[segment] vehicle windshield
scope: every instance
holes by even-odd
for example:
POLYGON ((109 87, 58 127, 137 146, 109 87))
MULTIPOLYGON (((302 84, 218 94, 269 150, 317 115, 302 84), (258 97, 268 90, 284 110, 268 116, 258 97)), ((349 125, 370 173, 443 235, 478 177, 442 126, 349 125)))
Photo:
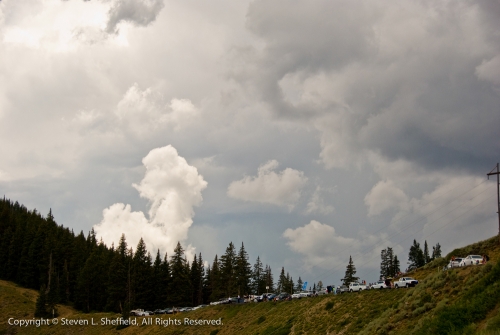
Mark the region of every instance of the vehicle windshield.
POLYGON ((481 259, 482 259, 482 257, 478 255, 473 255, 472 258, 481 259))

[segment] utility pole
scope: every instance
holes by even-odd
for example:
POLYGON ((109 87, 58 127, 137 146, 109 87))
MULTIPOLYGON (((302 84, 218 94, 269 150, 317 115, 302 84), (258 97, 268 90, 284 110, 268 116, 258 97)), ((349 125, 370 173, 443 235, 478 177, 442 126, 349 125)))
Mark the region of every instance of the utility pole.
POLYGON ((487 174, 489 180, 489 176, 492 175, 496 175, 497 177, 497 210, 499 222, 499 241, 500 239, 500 174, 499 163, 497 163, 495 168, 487 174), (495 170, 496 168, 496 172, 492 172, 495 170))

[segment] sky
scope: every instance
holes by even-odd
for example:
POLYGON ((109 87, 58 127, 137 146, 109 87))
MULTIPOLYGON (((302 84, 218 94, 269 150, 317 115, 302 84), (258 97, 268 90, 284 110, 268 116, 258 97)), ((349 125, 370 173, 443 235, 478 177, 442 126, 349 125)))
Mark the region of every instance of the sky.
POLYGON ((458 247, 497 235, 496 182, 485 177, 500 160, 500 1, 401 1, 275 0, 233 1, 107 0, 0 0, 0 194, 46 215, 51 208, 57 223, 86 234, 93 228, 106 245, 116 244, 123 232, 130 247, 135 247, 142 236, 150 252, 171 254, 178 241, 183 245, 190 261, 197 252, 209 263, 233 241, 238 250, 243 242, 253 265, 258 255, 277 277, 282 267, 296 280, 339 284, 351 255, 360 277, 370 283, 378 279, 381 249, 392 247, 405 270, 412 240, 431 247, 439 243, 444 254, 458 247))

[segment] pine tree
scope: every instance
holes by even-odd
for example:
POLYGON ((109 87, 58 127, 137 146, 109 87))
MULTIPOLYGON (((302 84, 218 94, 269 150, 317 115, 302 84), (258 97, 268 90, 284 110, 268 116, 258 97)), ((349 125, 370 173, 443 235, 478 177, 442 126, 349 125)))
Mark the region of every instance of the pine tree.
POLYGON ((425 239, 424 246, 424 256, 425 264, 429 263, 431 260, 431 258, 429 254, 429 250, 428 245, 426 240, 425 239))
POLYGON ((391 247, 387 247, 387 248, 382 250, 381 253, 381 265, 380 278, 394 277, 395 276, 394 267, 394 262, 396 257, 393 252, 393 250, 391 247))
POLYGON ((299 278, 297 282, 296 289, 294 289, 298 292, 302 291, 303 282, 300 276, 299 277, 299 278))
POLYGON ((169 288, 171 279, 170 266, 168 260, 167 252, 165 254, 161 265, 160 272, 160 282, 157 293, 160 304, 164 307, 169 305, 169 288))
POLYGON ((127 299, 127 288, 128 268, 129 262, 127 258, 127 244, 124 233, 122 235, 119 244, 114 254, 110 265, 108 277, 107 292, 108 294, 107 309, 116 312, 124 313, 123 312, 124 305, 127 299))
POLYGON ((221 284, 220 277, 221 279, 220 267, 220 263, 216 254, 213 262, 210 275, 210 283, 209 283, 211 291, 210 300, 212 301, 216 301, 223 297, 223 293, 221 288, 221 284))
POLYGON ((199 299, 202 279, 198 262, 197 256, 195 253, 194 257, 193 262, 192 261, 190 272, 192 288, 192 305, 197 307, 200 303, 199 299))
POLYGON ((266 265, 265 272, 265 279, 264 284, 265 282, 264 289, 266 289, 266 292, 273 292, 274 290, 274 281, 271 269, 272 268, 268 265, 266 265), (269 289, 266 288, 268 287, 269 289))
POLYGON ((197 301, 198 301, 197 305, 202 304, 203 304, 204 300, 204 291, 203 293, 204 287, 205 269, 204 262, 200 251, 198 258, 198 269, 199 277, 198 288, 198 292, 197 301))
POLYGON ((394 270, 393 272, 394 264, 394 260, 395 256, 392 248, 391 247, 387 247, 387 262, 388 260, 387 269, 388 270, 387 275, 390 277, 394 277, 395 275, 394 270))
POLYGON ((171 273, 170 294, 171 298, 170 299, 171 303, 175 306, 186 306, 192 304, 191 286, 188 265, 184 255, 184 250, 179 241, 173 253, 170 263, 171 273))
POLYGON ((433 246, 432 259, 440 258, 441 256, 441 247, 439 243, 437 243, 436 246, 433 246))
POLYGON ((68 303, 69 301, 70 294, 69 279, 69 275, 67 261, 65 258, 64 262, 63 271, 60 279, 59 294, 58 292, 60 302, 64 304, 68 303))
POLYGON ((395 255, 394 258, 392 270, 390 274, 391 277, 393 277, 397 276, 400 271, 400 263, 397 257, 397 255, 395 255))
POLYGON ((284 268, 283 266, 280 275, 278 279, 277 288, 277 293, 285 292, 286 290, 287 280, 285 274, 284 268))
POLYGON ((356 269, 354 264, 353 263, 351 255, 349 261, 349 262, 346 268, 345 276, 344 277, 344 278, 340 280, 343 281, 344 285, 348 285, 353 282, 357 282, 359 279, 360 278, 355 276, 356 272, 356 269))
POLYGON ((208 265, 205 274, 203 282, 203 304, 207 304, 211 302, 212 289, 211 282, 211 274, 212 270, 210 265, 208 265))
POLYGON ((317 289, 318 291, 322 291, 324 287, 323 288, 323 284, 321 280, 319 281, 318 282, 317 289))
POLYGON ((421 248, 420 249, 420 244, 415 241, 417 240, 414 240, 413 244, 410 248, 408 259, 409 263, 409 269, 414 269, 422 266, 425 265, 425 257, 423 252, 421 248))
POLYGON ((251 288, 250 290, 251 269, 250 265, 248 261, 248 255, 246 251, 243 242, 236 258, 236 270, 235 268, 236 276, 236 284, 238 295, 243 296, 250 294, 251 288))
POLYGON ((388 277, 389 269, 389 264, 387 255, 387 251, 386 249, 382 249, 381 254, 380 274, 380 278, 388 277))
POLYGON ((229 245, 226 249, 225 254, 221 256, 220 262, 221 268, 220 267, 221 279, 221 287, 226 297, 230 297, 235 295, 237 290, 236 283, 236 255, 234 246, 231 241, 229 245))
POLYGON ((152 259, 150 254, 147 250, 144 240, 141 238, 136 248, 136 250, 132 260, 132 301, 134 306, 141 306, 141 308, 153 308, 152 304, 154 303, 152 291, 152 259))
POLYGON ((0 278, 4 279, 8 279, 7 272, 6 270, 8 265, 8 255, 9 257, 8 249, 10 245, 13 234, 12 229, 9 225, 5 230, 2 237, 2 235, 0 235, 0 267, 3 271, 0 271, 0 278))
POLYGON ((42 318, 46 317, 50 317, 50 315, 47 310, 46 295, 46 289, 45 285, 42 285, 39 292, 39 295, 36 301, 35 310, 34 316, 42 318))
POLYGON ((261 263, 260 258, 258 255, 256 262, 253 267, 252 272, 252 276, 251 283, 252 291, 253 293, 258 295, 264 292, 266 292, 265 291, 264 271, 262 261, 261 263))

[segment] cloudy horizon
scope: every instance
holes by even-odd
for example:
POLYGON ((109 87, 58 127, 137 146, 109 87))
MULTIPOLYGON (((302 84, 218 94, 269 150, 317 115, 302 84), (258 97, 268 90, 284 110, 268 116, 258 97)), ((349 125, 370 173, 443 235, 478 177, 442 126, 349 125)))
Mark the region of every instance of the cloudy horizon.
POLYGON ((499 1, 368 1, 296 1, 293 5, 283 0, 235 2, 216 0, 211 2, 154 0, 25 0, 1 0, 0 5, 0 155, 0 189, 3 196, 45 214, 51 207, 57 222, 78 232, 93 229, 109 245, 124 233, 133 248, 142 235, 150 252, 171 252, 179 240, 190 254, 200 252, 209 263, 232 242, 238 247, 244 242, 253 265, 258 255, 277 275, 283 266, 295 280, 339 284, 351 254, 361 277, 369 282, 378 279, 381 249, 392 246, 405 269, 409 249, 414 239, 431 247, 439 242, 445 254, 458 247, 499 234, 495 181, 485 177, 500 160, 500 22, 499 1))

